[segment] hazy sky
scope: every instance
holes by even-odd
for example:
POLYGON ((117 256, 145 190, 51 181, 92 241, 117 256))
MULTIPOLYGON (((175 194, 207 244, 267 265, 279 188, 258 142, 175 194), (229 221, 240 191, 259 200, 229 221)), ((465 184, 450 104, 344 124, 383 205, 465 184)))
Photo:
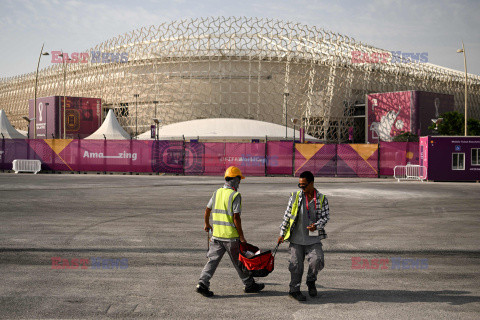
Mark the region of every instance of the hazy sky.
MULTIPOLYGON (((45 51, 83 52, 101 42, 143 26, 155 25, 169 21, 196 17, 239 16, 280 19, 318 27, 344 34, 357 40, 386 50, 408 52, 428 52, 428 59, 430 63, 462 71, 464 70, 462 54, 456 53, 463 39, 466 48, 468 72, 480 76, 480 0, 463 1, 437 0, 416 1, 384 0, 358 1, 272 0, 241 1, 211 0, 143 0, 138 2, 118 0, 113 1, 45 0, 0 0, 0 40, 1 45, 0 78, 18 75, 34 71, 42 44, 45 43, 45 51)), ((51 57, 44 57, 40 67, 48 67, 51 63, 51 57)))

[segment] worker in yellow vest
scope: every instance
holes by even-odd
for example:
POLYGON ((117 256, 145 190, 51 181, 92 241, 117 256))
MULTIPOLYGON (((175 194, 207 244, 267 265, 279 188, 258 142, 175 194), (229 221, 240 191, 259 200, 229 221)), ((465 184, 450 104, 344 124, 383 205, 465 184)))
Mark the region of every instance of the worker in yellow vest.
POLYGON ((324 228, 329 219, 329 207, 327 198, 314 187, 314 175, 309 171, 305 171, 300 174, 298 186, 301 190, 291 194, 281 227, 280 236, 277 243, 281 243, 285 240, 290 242, 289 248, 290 254, 289 270, 291 274, 289 296, 298 301, 306 301, 306 297, 300 292, 300 287, 304 269, 304 261, 306 256, 308 263, 308 270, 306 281, 308 292, 311 297, 317 296, 317 292, 315 283, 318 272, 324 268, 324 255, 321 240, 326 238, 326 234, 324 228))
POLYGON ((259 292, 264 288, 264 284, 256 283, 251 275, 245 272, 240 267, 241 263, 239 262, 240 242, 246 243, 242 228, 240 215, 241 213, 241 196, 238 190, 241 179, 245 178, 241 173, 239 168, 232 166, 225 171, 225 183, 223 187, 216 190, 207 205, 204 216, 205 222, 204 230, 208 232, 213 229, 213 234, 209 244, 209 249, 207 254, 208 260, 200 276, 196 291, 204 296, 209 297, 214 296, 213 292, 209 290, 210 281, 224 254, 227 252, 237 272, 245 286, 244 291, 247 293, 252 293, 259 292), (212 215, 212 226, 210 223, 210 215, 212 215))

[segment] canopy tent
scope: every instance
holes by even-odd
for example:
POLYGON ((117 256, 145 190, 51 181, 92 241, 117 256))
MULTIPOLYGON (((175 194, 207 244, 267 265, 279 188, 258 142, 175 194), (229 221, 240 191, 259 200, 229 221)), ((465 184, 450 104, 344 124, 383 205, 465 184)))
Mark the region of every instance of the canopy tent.
POLYGON ((4 109, 0 110, 0 138, 13 139, 26 139, 27 137, 28 136, 22 134, 15 129, 11 124, 4 110, 2 110, 4 109))
POLYGON ((121 127, 113 111, 114 110, 109 110, 108 114, 103 123, 98 130, 89 136, 84 139, 99 139, 120 140, 125 140, 130 139, 130 135, 121 127))
MULTIPOLYGON (((178 140, 184 137, 187 140, 195 139, 221 141, 234 140, 250 140, 254 139, 263 140, 281 140, 285 139, 285 127, 277 124, 255 120, 232 118, 212 118, 206 119, 194 120, 176 123, 161 127, 158 131, 158 140, 178 140)), ((151 132, 148 131, 136 137, 141 140, 147 140, 151 139, 151 132)), ((292 139, 294 135, 294 130, 288 127, 287 132, 288 139, 292 139)), ((305 140, 312 141, 319 141, 311 135, 305 135, 305 140)), ((298 140, 300 136, 299 131, 295 129, 295 136, 298 140)))

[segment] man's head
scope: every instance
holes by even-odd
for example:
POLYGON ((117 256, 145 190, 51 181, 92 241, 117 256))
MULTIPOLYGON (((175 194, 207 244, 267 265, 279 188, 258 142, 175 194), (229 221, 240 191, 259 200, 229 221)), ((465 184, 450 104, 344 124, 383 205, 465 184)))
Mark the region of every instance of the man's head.
POLYGON ((314 186, 314 175, 309 171, 305 171, 301 173, 299 177, 299 182, 298 187, 305 191, 305 192, 309 192, 313 190, 314 186))
POLYGON ((235 189, 238 189, 241 179, 245 179, 245 178, 242 174, 239 168, 232 166, 225 171, 225 179, 227 183, 235 189))

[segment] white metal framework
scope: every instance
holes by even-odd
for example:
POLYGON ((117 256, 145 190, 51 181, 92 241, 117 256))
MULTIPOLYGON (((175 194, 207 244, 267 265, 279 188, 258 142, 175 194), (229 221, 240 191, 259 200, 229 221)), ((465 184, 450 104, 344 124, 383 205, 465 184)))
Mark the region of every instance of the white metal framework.
MULTIPOLYGON (((291 118, 302 119, 301 124, 309 134, 327 141, 341 142, 348 139, 348 128, 353 125, 354 104, 364 103, 365 93, 411 90, 422 90, 455 95, 455 110, 464 113, 464 73, 427 63, 394 59, 376 63, 352 63, 352 52, 357 51, 370 56, 390 52, 370 46, 344 35, 296 23, 254 18, 221 17, 183 20, 142 28, 106 41, 89 50, 90 60, 86 63, 67 63, 66 96, 102 97, 104 107, 114 109, 122 126, 132 135, 135 131, 135 121, 137 117, 139 133, 147 131, 155 118, 160 119, 162 124, 205 118, 243 118, 267 121, 292 127, 291 118), (128 62, 91 63, 91 51, 106 53, 128 53, 128 62)), ((28 100, 34 98, 35 72, 0 80, 0 108, 5 109, 13 125, 24 130, 28 124, 21 118, 28 114, 28 100)), ((38 82, 38 97, 63 95, 64 77, 63 67, 60 62, 40 71, 38 82)), ((468 75, 469 117, 480 117, 480 76, 468 75)))

